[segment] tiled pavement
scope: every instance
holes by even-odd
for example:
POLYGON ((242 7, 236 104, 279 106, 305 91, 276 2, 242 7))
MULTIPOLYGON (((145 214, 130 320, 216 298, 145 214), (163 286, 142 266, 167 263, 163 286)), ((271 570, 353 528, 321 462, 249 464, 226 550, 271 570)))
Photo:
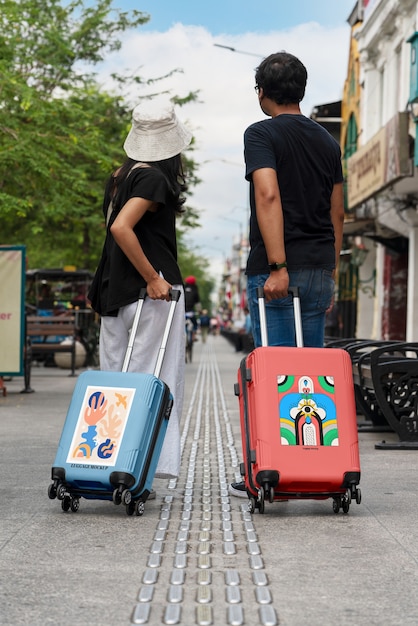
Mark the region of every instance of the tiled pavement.
POLYGON ((228 483, 238 478, 241 455, 238 404, 233 388, 241 355, 221 337, 210 337, 206 344, 196 343, 193 363, 186 365, 186 399, 182 422, 182 471, 176 481, 155 480, 156 500, 147 501, 143 517, 127 516, 122 508, 107 502, 81 500, 78 513, 63 513, 58 501, 47 499, 50 469, 75 381, 65 370, 38 367, 33 369, 33 394, 20 394, 24 382, 20 377, 6 382, 8 396, 0 398, 1 475, 0 488, 0 623, 9 626, 126 626, 133 624, 231 625, 294 626, 393 626, 418 624, 418 562, 417 498, 418 452, 375 450, 374 443, 396 435, 360 432, 362 504, 352 504, 348 515, 333 513, 331 500, 266 504, 264 515, 249 513, 246 500, 229 496, 228 483))

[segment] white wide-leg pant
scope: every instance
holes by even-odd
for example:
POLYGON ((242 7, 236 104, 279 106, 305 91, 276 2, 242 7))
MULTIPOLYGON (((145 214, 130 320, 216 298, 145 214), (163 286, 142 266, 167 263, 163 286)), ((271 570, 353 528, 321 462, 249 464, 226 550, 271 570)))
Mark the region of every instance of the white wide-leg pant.
MULTIPOLYGON (((175 478, 179 476, 180 462, 180 428, 179 424, 182 412, 184 391, 185 346, 185 315, 183 290, 181 286, 174 286, 173 289, 181 289, 182 295, 176 307, 160 377, 170 388, 174 401, 162 450, 155 476, 159 478, 175 478)), ((170 304, 169 302, 145 298, 128 370, 132 372, 153 373, 161 343, 170 304)), ((132 325, 136 308, 136 302, 121 308, 117 317, 101 317, 100 344, 100 369, 104 371, 121 371, 128 343, 129 332, 132 325)))

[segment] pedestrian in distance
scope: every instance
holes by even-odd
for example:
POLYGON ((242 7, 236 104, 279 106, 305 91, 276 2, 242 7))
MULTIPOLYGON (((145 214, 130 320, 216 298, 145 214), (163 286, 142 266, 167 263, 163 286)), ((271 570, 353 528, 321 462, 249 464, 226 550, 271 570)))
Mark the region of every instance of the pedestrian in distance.
POLYGON ((327 310, 326 314, 325 327, 325 336, 334 338, 336 337, 340 337, 343 329, 343 321, 341 313, 337 302, 333 301, 331 307, 327 310))
MULTIPOLYGON (((255 347, 262 345, 257 294, 258 287, 264 287, 269 346, 295 346, 295 331, 292 298, 288 293, 289 286, 298 287, 300 295, 304 346, 323 347, 326 310, 330 307, 334 291, 335 274, 342 244, 344 214, 341 154, 339 145, 322 126, 302 114, 300 104, 305 94, 307 70, 297 57, 284 51, 268 55, 255 71, 255 90, 262 110, 269 118, 250 125, 244 133, 244 151, 247 179, 250 185, 250 250, 246 267, 248 301, 255 347)), ((244 483, 235 483, 229 487, 232 494, 246 497, 244 483)))
POLYGON ((185 289, 185 308, 186 312, 196 312, 196 309, 199 308, 200 302, 200 298, 199 291, 197 283, 195 276, 190 275, 186 277, 185 282, 184 291, 185 289))
POLYGON ((196 335, 198 327, 198 322, 197 313, 199 313, 201 308, 199 290, 195 276, 190 275, 186 277, 184 284, 185 306, 185 310, 186 318, 190 319, 193 325, 192 341, 196 341, 196 335))
POLYGON ((203 343, 206 343, 206 340, 209 332, 210 322, 210 317, 207 309, 203 309, 200 315, 199 319, 199 323, 202 340, 203 343))
POLYGON ((180 440, 179 421, 182 409, 184 384, 184 308, 183 280, 177 261, 175 219, 182 211, 186 186, 181 154, 191 142, 192 134, 179 120, 171 102, 162 98, 141 102, 133 111, 131 128, 123 146, 128 159, 109 177, 104 194, 103 211, 107 223, 105 240, 101 259, 93 281, 89 296, 93 309, 101 315, 100 344, 100 369, 110 371, 121 371, 140 290, 145 287, 147 292, 129 366, 129 372, 153 373, 170 304, 170 289, 180 290, 182 295, 176 308, 160 376, 169 387, 174 399, 174 403, 155 476, 161 478, 178 476, 180 464, 180 440))
POLYGON ((245 318, 244 325, 244 330, 247 335, 252 335, 252 325, 250 312, 248 307, 246 306, 244 309, 245 318))

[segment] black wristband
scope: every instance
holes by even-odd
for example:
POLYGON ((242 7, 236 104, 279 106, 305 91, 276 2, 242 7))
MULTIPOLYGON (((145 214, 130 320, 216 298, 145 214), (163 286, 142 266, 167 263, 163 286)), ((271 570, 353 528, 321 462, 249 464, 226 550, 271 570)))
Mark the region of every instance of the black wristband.
POLYGON ((282 268, 287 268, 287 262, 279 263, 276 262, 274 263, 269 264, 269 267, 270 271, 274 271, 278 270, 282 268))

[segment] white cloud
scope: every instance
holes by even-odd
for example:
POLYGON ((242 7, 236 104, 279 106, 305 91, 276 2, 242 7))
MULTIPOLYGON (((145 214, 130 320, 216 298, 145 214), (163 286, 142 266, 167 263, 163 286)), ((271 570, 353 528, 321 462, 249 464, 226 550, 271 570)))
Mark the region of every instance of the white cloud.
MULTIPOLYGON (((229 256, 233 239, 238 237, 240 229, 246 231, 247 217, 247 184, 244 179, 242 135, 245 129, 250 123, 263 118, 254 90, 254 69, 263 56, 281 50, 287 50, 300 58, 308 69, 308 86, 301 110, 308 116, 314 106, 341 99, 347 68, 349 44, 349 29, 347 25, 332 29, 325 28, 316 23, 308 23, 288 30, 213 37, 204 27, 175 25, 165 33, 137 31, 126 36, 121 50, 100 69, 103 83, 111 71, 134 70, 144 79, 157 78, 178 67, 181 71, 155 85, 143 87, 138 95, 150 94, 158 90, 169 90, 173 94, 184 96, 190 91, 199 91, 199 102, 185 105, 178 114, 193 130, 196 141, 195 159, 202 164, 199 173, 202 182, 196 189, 190 203, 200 211, 202 228, 192 232, 190 238, 201 253, 210 258, 212 273, 221 272, 223 256, 229 256), (215 42, 230 46, 238 51, 249 52, 260 57, 228 51, 214 46, 215 42)), ((138 94, 129 94, 129 100, 134 106, 138 94)))

